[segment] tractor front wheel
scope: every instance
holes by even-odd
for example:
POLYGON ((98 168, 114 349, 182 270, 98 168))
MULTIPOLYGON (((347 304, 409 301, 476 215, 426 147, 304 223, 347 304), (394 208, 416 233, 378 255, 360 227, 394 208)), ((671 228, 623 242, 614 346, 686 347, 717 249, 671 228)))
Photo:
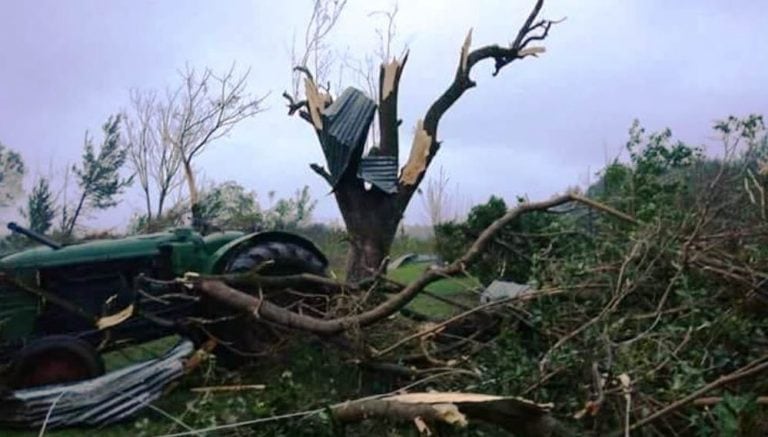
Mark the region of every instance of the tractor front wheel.
POLYGON ((100 376, 105 373, 104 362, 98 353, 89 343, 74 337, 63 335, 47 336, 31 343, 19 351, 12 361, 8 379, 9 387, 16 389, 27 388, 85 380, 100 376))

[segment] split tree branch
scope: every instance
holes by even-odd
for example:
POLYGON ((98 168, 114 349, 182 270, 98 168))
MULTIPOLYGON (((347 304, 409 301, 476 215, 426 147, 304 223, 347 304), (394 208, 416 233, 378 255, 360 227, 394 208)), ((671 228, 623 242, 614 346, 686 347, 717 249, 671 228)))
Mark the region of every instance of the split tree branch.
POLYGON ((544 51, 544 47, 526 47, 530 42, 543 40, 547 37, 551 27, 556 21, 544 20, 534 23, 540 12, 543 5, 543 0, 537 0, 532 10, 519 30, 515 39, 509 46, 489 45, 470 51, 472 33, 471 29, 460 52, 459 64, 452 82, 448 87, 432 104, 428 109, 424 118, 422 128, 424 132, 431 140, 426 160, 415 183, 401 184, 401 204, 406 205, 418 185, 439 148, 438 131, 439 123, 442 117, 463 94, 467 90, 477 85, 470 77, 472 67, 486 59, 494 59, 495 65, 493 76, 497 76, 501 69, 515 60, 531 56, 536 56, 544 51))

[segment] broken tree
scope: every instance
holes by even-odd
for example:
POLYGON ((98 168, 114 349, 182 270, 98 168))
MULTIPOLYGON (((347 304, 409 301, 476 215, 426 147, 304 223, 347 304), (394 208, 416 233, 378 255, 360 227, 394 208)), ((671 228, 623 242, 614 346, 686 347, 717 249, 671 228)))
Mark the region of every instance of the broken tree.
POLYGON ((442 116, 466 91, 477 84, 470 77, 471 69, 483 60, 492 59, 495 63, 494 77, 504 67, 513 61, 542 53, 545 48, 531 44, 545 39, 554 21, 537 19, 544 1, 538 0, 515 37, 508 46, 490 45, 471 50, 472 36, 470 30, 462 46, 457 69, 453 80, 447 88, 429 107, 423 119, 418 120, 407 163, 397 174, 400 149, 398 106, 399 83, 408 57, 407 52, 399 59, 386 60, 380 67, 378 94, 376 103, 356 89, 346 89, 335 102, 328 91, 318 85, 306 64, 295 68, 305 74, 305 97, 301 100, 284 92, 289 102, 289 114, 297 113, 314 128, 327 160, 327 168, 311 163, 312 169, 326 179, 331 186, 346 225, 351 245, 348 255, 346 269, 348 278, 356 280, 368 275, 377 268, 388 254, 400 221, 409 202, 416 191, 439 148, 438 127, 442 116), (366 136, 377 113, 379 139, 367 154, 363 155, 366 136))

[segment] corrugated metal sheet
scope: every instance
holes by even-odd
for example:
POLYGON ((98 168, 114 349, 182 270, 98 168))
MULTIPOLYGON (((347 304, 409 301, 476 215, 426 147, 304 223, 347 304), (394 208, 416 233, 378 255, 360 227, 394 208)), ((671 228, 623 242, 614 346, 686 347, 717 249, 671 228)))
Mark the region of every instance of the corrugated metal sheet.
POLYGON ((160 358, 146 361, 129 366, 90 380, 14 391, 4 394, 0 398, 0 424, 22 427, 39 427, 46 422, 46 416, 50 414, 47 420, 47 428, 70 426, 101 426, 122 420, 134 414, 161 396, 165 387, 171 382, 179 378, 184 374, 183 359, 191 354, 194 348, 190 341, 183 341, 160 358))
POLYGON ((321 140, 329 171, 331 175, 331 184, 334 188, 352 161, 360 158, 370 125, 376 109, 376 104, 361 91, 351 87, 346 89, 338 99, 328 107, 322 111, 323 123, 324 127, 321 140))
POLYGON ((392 156, 364 156, 361 161, 358 171, 358 177, 372 184, 386 193, 392 194, 397 192, 397 187, 398 177, 397 179, 398 163, 397 158, 392 156))

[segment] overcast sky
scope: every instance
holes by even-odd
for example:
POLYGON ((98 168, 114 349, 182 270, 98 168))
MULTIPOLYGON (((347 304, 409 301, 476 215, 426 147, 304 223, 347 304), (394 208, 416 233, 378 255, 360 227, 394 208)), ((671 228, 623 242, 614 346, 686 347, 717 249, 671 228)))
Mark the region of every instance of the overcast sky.
MULTIPOLYGON (((731 114, 768 113, 768 52, 765 35, 768 2, 697 0, 548 0, 542 16, 566 21, 552 29, 544 55, 511 64, 497 78, 490 77, 491 65, 482 65, 472 73, 479 86, 467 92, 442 120, 440 135, 443 146, 431 172, 442 166, 466 202, 480 202, 498 193, 512 202, 517 194, 539 200, 573 185, 584 185, 590 176, 621 151, 634 117, 651 131, 670 126, 677 137, 694 144, 715 144, 710 137, 711 122, 731 114)), ((69 0, 25 1, 0 0, 0 141, 22 153, 30 172, 27 188, 36 175, 60 177, 65 166, 79 160, 85 129, 95 133, 107 117, 127 106, 129 88, 161 89, 178 83, 178 70, 186 65, 224 70, 234 62, 244 69, 250 67, 249 90, 256 95, 269 93, 267 111, 243 123, 203 155, 197 164, 208 181, 234 180, 258 193, 263 204, 269 189, 284 197, 307 183, 318 200, 316 220, 338 219, 336 206, 324 182, 307 167, 310 162, 324 162, 312 130, 299 119, 287 117, 280 93, 290 86, 292 36, 302 32, 311 10, 311 1, 69 0)), ((407 0, 399 3, 396 51, 408 46, 411 54, 401 82, 400 102, 403 138, 409 138, 415 122, 451 81, 465 33, 473 27, 473 46, 511 41, 534 0, 407 0)), ((376 27, 382 25, 382 18, 368 13, 392 7, 392 1, 351 0, 330 40, 336 50, 362 58, 377 47, 376 27)), ((102 226, 123 226, 131 214, 141 210, 141 198, 134 192, 114 211, 95 216, 90 223, 102 226)), ((408 222, 423 222, 426 217, 417 198, 405 217, 408 222)), ((4 210, 3 219, 11 218, 13 210, 4 210)))

